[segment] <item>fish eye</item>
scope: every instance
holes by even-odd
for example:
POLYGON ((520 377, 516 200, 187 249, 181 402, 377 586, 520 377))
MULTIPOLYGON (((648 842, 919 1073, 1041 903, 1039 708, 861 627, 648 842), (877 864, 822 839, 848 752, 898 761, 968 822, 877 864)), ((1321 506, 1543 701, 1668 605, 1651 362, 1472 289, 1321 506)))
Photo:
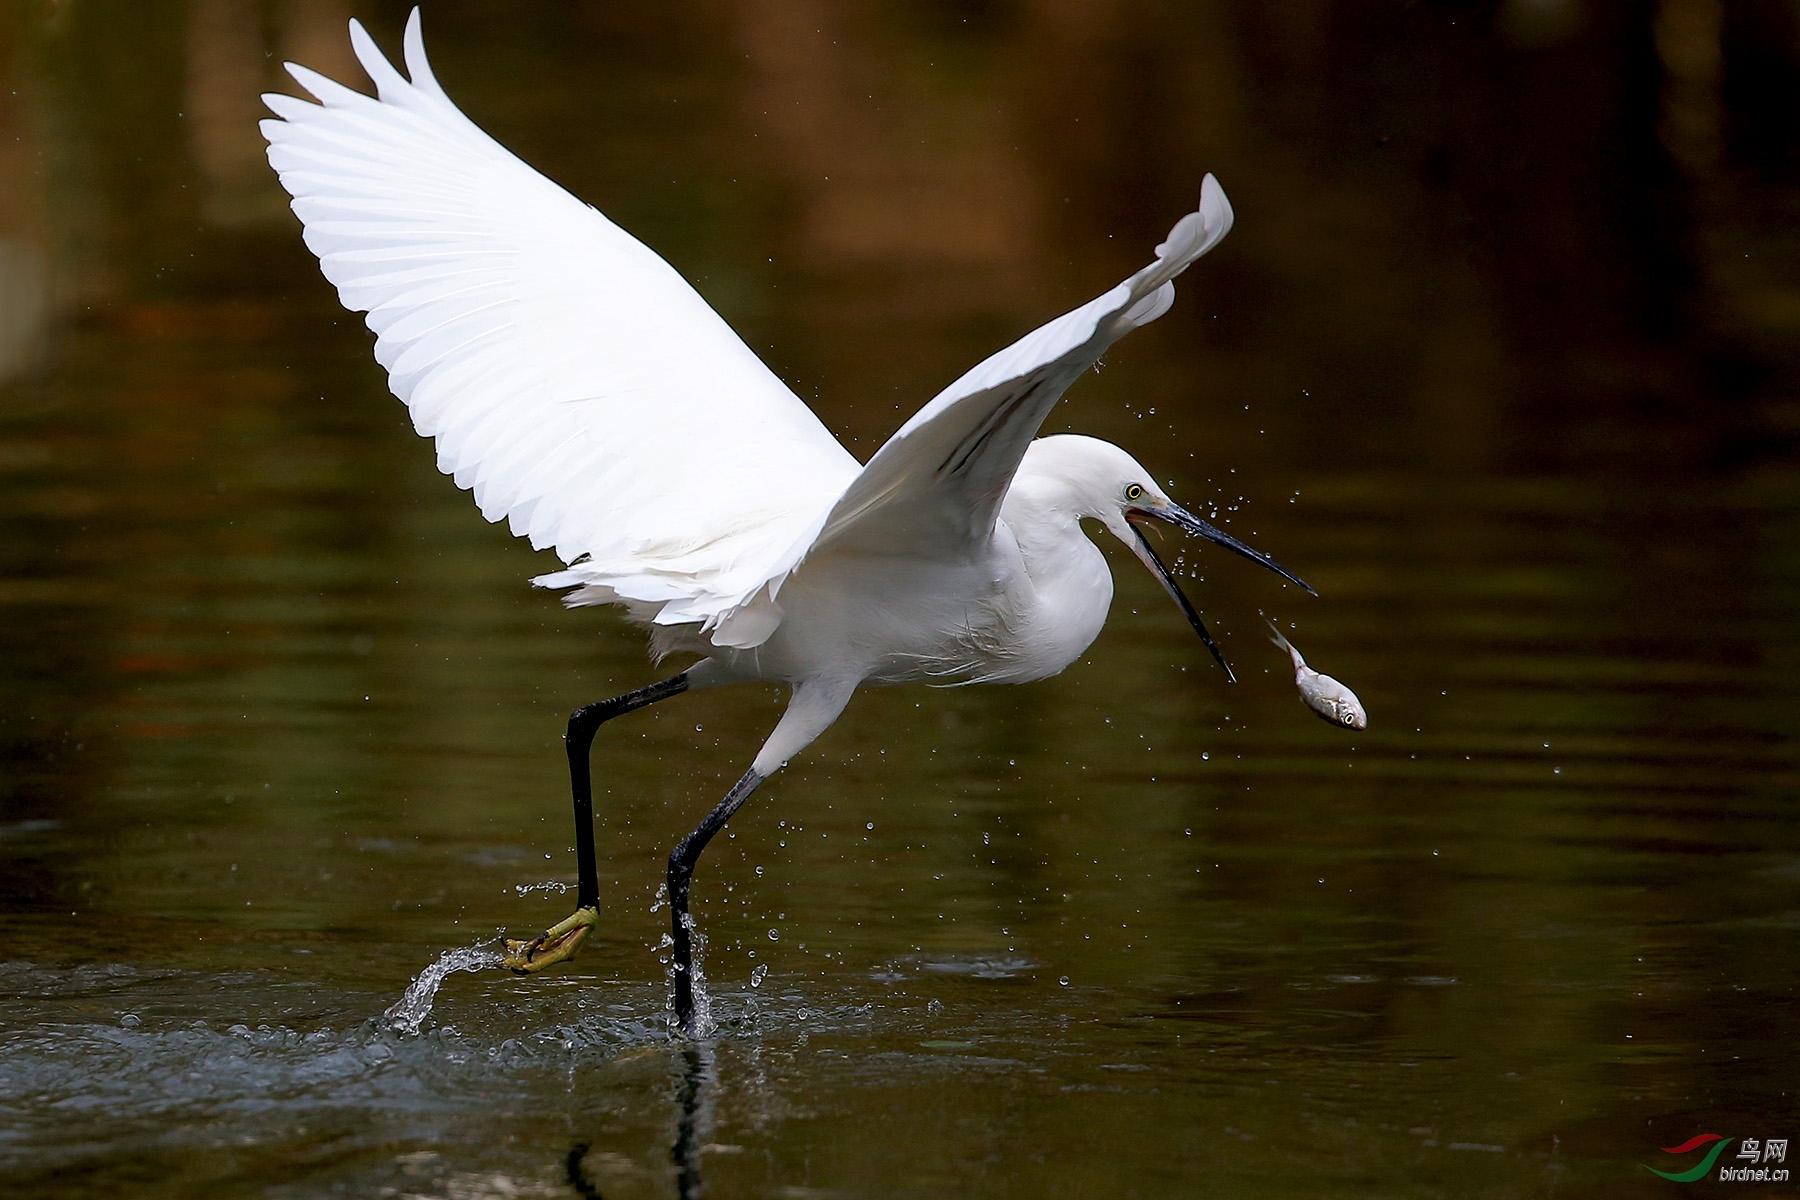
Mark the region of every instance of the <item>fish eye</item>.
POLYGON ((1130 485, 1126 488, 1124 494, 1127 501, 1136 501, 1142 498, 1145 494, 1145 489, 1142 485, 1134 483, 1130 485))

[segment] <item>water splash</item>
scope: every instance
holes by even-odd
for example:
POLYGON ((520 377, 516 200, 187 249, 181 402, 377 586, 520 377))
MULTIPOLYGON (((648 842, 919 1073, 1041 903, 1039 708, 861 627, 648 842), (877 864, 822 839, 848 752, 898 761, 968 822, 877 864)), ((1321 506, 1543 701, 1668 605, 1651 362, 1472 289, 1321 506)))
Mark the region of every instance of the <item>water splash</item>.
POLYGON ((384 1012, 382 1021, 392 1031, 405 1034, 417 1034, 433 1007, 436 994, 445 978, 451 973, 459 971, 473 972, 502 966, 504 961, 499 951, 488 944, 447 950, 416 977, 400 1000, 384 1012))
MULTIPOLYGON (((715 1032, 716 1026, 712 1014, 711 999, 706 990, 703 962, 708 940, 699 931, 696 921, 691 914, 683 914, 683 922, 689 934, 690 954, 690 980, 694 1005, 691 1037, 698 1039, 709 1037, 715 1032)), ((676 973, 681 968, 672 961, 672 955, 660 955, 660 959, 666 966, 665 976, 669 990, 665 1007, 672 1015, 674 1010, 674 994, 676 973)), ((673 946, 673 938, 668 934, 664 934, 658 949, 666 949, 673 946)))

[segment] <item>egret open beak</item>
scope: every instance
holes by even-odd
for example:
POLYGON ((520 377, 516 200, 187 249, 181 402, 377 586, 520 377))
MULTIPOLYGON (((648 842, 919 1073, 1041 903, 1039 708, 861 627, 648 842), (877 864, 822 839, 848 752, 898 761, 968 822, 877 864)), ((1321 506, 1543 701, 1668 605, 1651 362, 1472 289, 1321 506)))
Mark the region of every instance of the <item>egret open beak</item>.
MULTIPOLYGON (((1126 521, 1133 522, 1140 518, 1152 517, 1171 523, 1189 533, 1197 534, 1281 575, 1311 594, 1318 594, 1306 582, 1271 559, 1169 501, 1165 507, 1147 508, 1132 507, 1125 511, 1126 521)), ((1197 612, 1176 582, 1173 575, 1152 548, 1142 531, 1133 523, 1131 548, 1159 580, 1186 617, 1209 651, 1225 672, 1229 682, 1236 682, 1235 674, 1197 612)))

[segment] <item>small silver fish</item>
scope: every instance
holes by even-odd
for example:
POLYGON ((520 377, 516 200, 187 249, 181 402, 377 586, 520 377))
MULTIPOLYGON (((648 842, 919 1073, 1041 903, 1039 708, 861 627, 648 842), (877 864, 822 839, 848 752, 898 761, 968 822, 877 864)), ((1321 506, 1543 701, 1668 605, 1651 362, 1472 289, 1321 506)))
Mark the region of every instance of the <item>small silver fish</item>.
POLYGON ((1324 720, 1344 728, 1362 730, 1367 726, 1367 715, 1359 699, 1350 689, 1335 679, 1309 668, 1299 651, 1285 638, 1273 622, 1268 621, 1272 640, 1278 647, 1288 653, 1295 669, 1295 680, 1299 694, 1304 703, 1324 720))

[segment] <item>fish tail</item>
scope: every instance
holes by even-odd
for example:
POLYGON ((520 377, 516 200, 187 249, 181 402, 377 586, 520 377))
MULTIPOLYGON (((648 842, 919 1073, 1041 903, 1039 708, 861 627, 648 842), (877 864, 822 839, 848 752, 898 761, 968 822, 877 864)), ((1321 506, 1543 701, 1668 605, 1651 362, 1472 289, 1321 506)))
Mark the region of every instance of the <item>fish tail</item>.
POLYGON ((1275 622, 1262 613, 1269 630, 1272 642, 1280 649, 1289 654, 1297 668, 1304 666, 1304 659, 1288 640, 1281 632, 1275 622))
POLYGON ((1292 653, 1293 648, 1273 620, 1262 614, 1270 632, 1271 641, 1279 648, 1287 652, 1292 653))

